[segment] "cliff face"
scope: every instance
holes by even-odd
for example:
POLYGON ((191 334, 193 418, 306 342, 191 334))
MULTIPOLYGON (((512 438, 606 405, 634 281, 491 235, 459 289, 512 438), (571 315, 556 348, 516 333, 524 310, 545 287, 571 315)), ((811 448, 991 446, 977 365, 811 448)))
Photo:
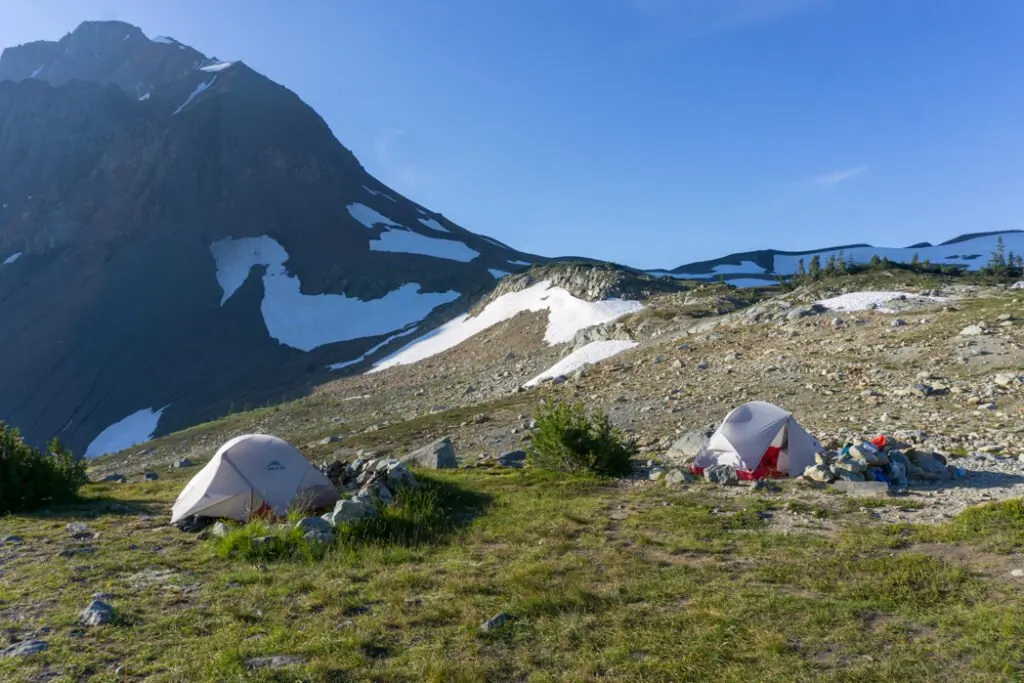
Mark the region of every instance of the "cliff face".
MULTIPOLYGON (((108 427, 134 414, 140 420, 133 436, 164 433, 241 408, 292 396, 333 375, 327 366, 356 359, 394 334, 430 326, 494 285, 495 278, 535 259, 466 230, 406 199, 370 176, 316 113, 291 92, 238 62, 219 62, 171 39, 149 39, 137 28, 118 22, 89 22, 56 42, 38 42, 4 50, 0 63, 0 328, 0 418, 19 426, 33 442, 58 435, 80 454, 108 427)), ((120 445, 109 430, 100 441, 120 445)))

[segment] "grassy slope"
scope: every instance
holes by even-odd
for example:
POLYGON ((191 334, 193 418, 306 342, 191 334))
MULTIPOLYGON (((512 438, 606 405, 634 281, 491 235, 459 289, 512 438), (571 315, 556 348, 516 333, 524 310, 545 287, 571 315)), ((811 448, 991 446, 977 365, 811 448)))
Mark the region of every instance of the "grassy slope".
POLYGON ((679 493, 654 486, 628 488, 528 472, 475 470, 430 475, 446 489, 450 514, 461 523, 424 546, 352 546, 333 549, 322 562, 285 561, 263 564, 220 557, 216 545, 165 527, 167 508, 185 477, 146 484, 90 485, 88 504, 46 515, 4 517, 0 534, 17 533, 26 539, 20 550, 0 549, 0 627, 24 630, 47 625, 50 651, 25 661, 0 661, 0 679, 20 682, 58 673, 57 680, 229 681, 234 680, 396 681, 563 680, 877 681, 1014 680, 1024 653, 1024 606, 998 552, 1021 551, 1021 507, 1014 503, 966 514, 943 528, 858 528, 856 511, 842 517, 852 524, 837 536, 771 533, 762 518, 782 503, 773 496, 718 497, 704 484, 679 493), (75 617, 96 591, 110 592, 123 622, 83 631, 75 617), (93 556, 57 560, 54 553, 72 544, 63 525, 81 519, 101 533, 93 556), (278 654, 302 656, 304 666, 246 673, 246 658, 278 654), (502 610, 515 616, 509 626, 483 634, 478 624, 502 610), (144 572, 171 572, 163 581, 147 580, 144 572), (29 622, 13 621, 19 611, 29 622))

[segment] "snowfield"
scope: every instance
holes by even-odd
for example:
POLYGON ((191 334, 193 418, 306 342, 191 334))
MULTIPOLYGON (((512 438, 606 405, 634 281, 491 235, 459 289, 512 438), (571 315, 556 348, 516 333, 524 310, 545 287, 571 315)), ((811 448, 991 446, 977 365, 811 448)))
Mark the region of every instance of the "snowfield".
POLYGON ((8 265, 13 263, 18 260, 23 253, 19 251, 12 254, 5 259, 0 265, 8 265))
POLYGON ((90 459, 132 447, 150 440, 157 429, 160 418, 168 406, 164 406, 158 410, 144 409, 138 411, 107 427, 94 438, 87 448, 84 457, 90 459))
POLYGON ((349 214, 357 221, 367 228, 372 228, 379 223, 390 227, 405 228, 401 224, 397 223, 364 204, 358 203, 354 203, 347 206, 349 214))
POLYGON ((481 332, 522 312, 547 310, 549 318, 544 340, 550 345, 569 342, 579 330, 614 320, 644 308, 640 302, 615 299, 591 302, 576 298, 565 289, 552 287, 549 281, 542 281, 522 291, 505 294, 492 301, 477 316, 461 315, 375 364, 372 373, 394 366, 411 364, 451 349, 481 332))
POLYGON ((624 351, 638 346, 638 342, 627 340, 594 341, 570 354, 557 363, 527 382, 523 386, 530 387, 535 386, 545 379, 567 375, 586 365, 596 363, 614 356, 624 351))
POLYGON ((419 218, 418 221, 426 227, 437 231, 446 232, 451 232, 437 221, 432 218, 419 218))
POLYGON ((172 115, 176 115, 185 109, 193 100, 212 86, 216 80, 217 76, 215 75, 209 82, 201 82, 188 97, 183 104, 178 107, 173 113, 172 115))
POLYGON ((895 300, 909 300, 938 303, 946 302, 949 298, 917 295, 904 292, 882 291, 875 292, 856 292, 846 294, 815 302, 829 310, 839 312, 853 312, 867 310, 873 310, 883 313, 892 313, 896 311, 884 307, 885 304, 895 300))
POLYGON ((415 232, 390 230, 383 233, 377 239, 369 241, 371 251, 394 252, 416 254, 463 262, 471 262, 481 254, 461 242, 426 236, 415 232))
POLYGON ((226 62, 220 62, 201 67, 199 70, 205 72, 210 73, 214 73, 222 71, 228 68, 234 64, 234 62, 224 61, 226 62))
POLYGON ((217 279, 222 289, 222 306, 244 282, 254 265, 263 265, 267 267, 263 277, 264 293, 261 310, 269 335, 282 344, 306 351, 331 343, 381 335, 405 328, 420 321, 438 306, 454 301, 461 295, 454 291, 435 293, 421 293, 419 283, 408 283, 378 299, 367 301, 336 294, 304 295, 298 277, 288 274, 284 267, 289 255, 280 244, 268 236, 251 238, 225 239, 212 243, 210 247, 216 266, 217 279))
POLYGON ((372 189, 364 185, 362 188, 371 194, 377 196, 381 196, 394 202, 398 202, 395 198, 391 196, 386 193, 372 189))
POLYGON ((396 339, 408 336, 416 332, 418 327, 413 328, 390 336, 383 341, 375 345, 369 349, 360 356, 352 360, 327 365, 329 370, 339 370, 359 363, 371 356, 380 349, 396 339))

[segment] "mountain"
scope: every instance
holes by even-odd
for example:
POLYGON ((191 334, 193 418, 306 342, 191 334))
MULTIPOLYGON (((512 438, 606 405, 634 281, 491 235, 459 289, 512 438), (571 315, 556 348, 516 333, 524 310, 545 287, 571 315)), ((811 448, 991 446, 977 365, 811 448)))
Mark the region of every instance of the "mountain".
POLYGON ((684 279, 724 279, 731 284, 742 287, 775 284, 775 276, 789 276, 796 273, 801 260, 807 265, 814 256, 818 256, 823 266, 829 257, 852 259, 855 263, 866 264, 875 256, 899 263, 910 263, 915 256, 922 261, 926 260, 934 264, 962 266, 965 270, 976 271, 985 266, 997 248, 998 239, 1002 239, 1006 253, 1024 254, 1024 230, 965 234, 937 245, 924 242, 901 248, 875 247, 864 243, 797 252, 793 251, 763 250, 734 253, 717 259, 691 263, 669 270, 647 271, 652 274, 684 279))
POLYGON ((417 330, 428 330, 460 313, 505 274, 542 260, 467 230, 413 202, 372 177, 298 96, 239 62, 218 61, 170 38, 148 38, 139 28, 120 22, 86 22, 56 42, 41 41, 6 49, 0 57, 0 320, 0 418, 17 425, 35 443, 56 435, 76 452, 95 455, 240 409, 275 402, 336 376, 338 368, 372 351, 382 355, 417 330))

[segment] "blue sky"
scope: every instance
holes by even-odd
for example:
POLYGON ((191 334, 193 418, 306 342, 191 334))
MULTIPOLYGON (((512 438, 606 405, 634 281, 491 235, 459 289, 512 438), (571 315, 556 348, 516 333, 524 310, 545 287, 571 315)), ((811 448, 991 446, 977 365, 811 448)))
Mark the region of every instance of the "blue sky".
POLYGON ((489 234, 524 250, 549 255, 583 254, 644 267, 666 267, 754 248, 800 249, 863 241, 885 246, 944 240, 964 232, 1024 228, 1024 4, 1016 0, 494 0, 241 0, 153 2, 134 0, 4 0, 0 5, 0 46, 60 37, 84 19, 119 19, 139 25, 148 35, 169 35, 215 57, 241 60, 292 89, 322 114, 342 142, 382 181, 469 229, 489 234))

